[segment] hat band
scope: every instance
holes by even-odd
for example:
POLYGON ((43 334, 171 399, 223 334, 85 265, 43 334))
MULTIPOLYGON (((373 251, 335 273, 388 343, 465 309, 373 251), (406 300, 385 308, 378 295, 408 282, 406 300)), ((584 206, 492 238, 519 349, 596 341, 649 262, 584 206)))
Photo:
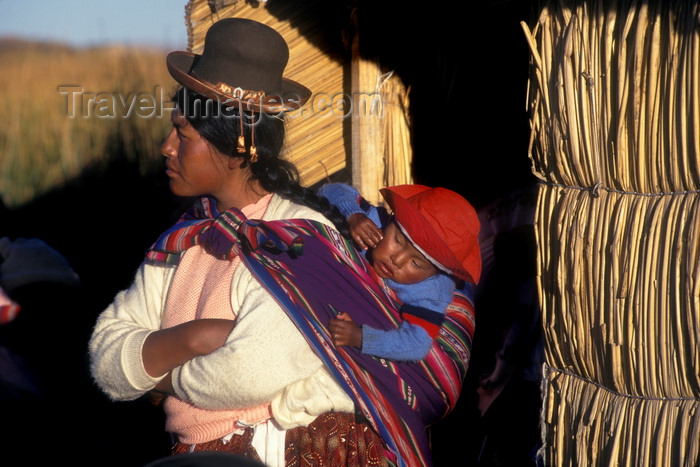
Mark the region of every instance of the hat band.
POLYGON ((225 95, 231 95, 232 98, 241 102, 247 102, 252 101, 258 106, 265 96, 265 91, 259 91, 245 90, 239 87, 234 88, 227 84, 219 81, 214 87, 221 93, 225 95))
POLYGON ((244 104, 246 108, 243 110, 255 110, 255 108, 261 106, 266 95, 265 91, 249 90, 243 89, 240 87, 234 87, 228 84, 221 82, 214 84, 192 72, 189 74, 194 78, 213 90, 222 95, 244 104))
POLYGON ((455 275, 450 269, 446 267, 436 260, 420 247, 411 237, 407 231, 395 217, 394 219, 396 224, 404 235, 406 236, 411 243, 421 254, 425 256, 428 261, 441 271, 450 275, 455 275))

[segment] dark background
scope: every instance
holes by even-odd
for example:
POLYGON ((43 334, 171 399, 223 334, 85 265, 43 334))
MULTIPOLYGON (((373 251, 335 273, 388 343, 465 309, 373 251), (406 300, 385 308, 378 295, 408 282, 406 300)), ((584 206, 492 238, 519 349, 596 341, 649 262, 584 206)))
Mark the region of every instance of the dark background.
MULTIPOLYGON (((145 176, 117 144, 105 158, 110 164, 89 167, 72 183, 19 208, 1 212, 0 237, 39 237, 65 256, 83 281, 81 290, 57 290, 50 284, 37 284, 17 294, 24 309, 13 329, 43 364, 45 392, 55 395, 13 405, 3 416, 3 462, 12 450, 20 456, 17 466, 48 457, 82 465, 138 465, 168 454, 169 439, 164 433, 161 411, 144 400, 113 404, 91 384, 84 352, 93 322, 118 291, 129 285, 147 247, 177 216, 184 204, 169 194, 162 166, 145 176)), ((527 153, 529 133, 526 106, 529 55, 520 22, 533 19, 535 2, 515 0, 471 3, 461 10, 452 3, 409 5, 407 1, 356 1, 362 53, 395 70, 411 90, 415 183, 447 187, 462 194, 478 209, 533 185, 527 153)), ((480 374, 489 371, 493 355, 503 338, 504 325, 517 320, 508 304, 485 298, 477 303, 477 324, 470 370, 458 408, 431 430, 436 466, 469 465, 530 465, 538 437, 539 396, 536 387, 516 379, 483 418, 476 412, 476 388, 480 374)), ((507 295, 534 274, 534 244, 530 230, 502 236, 495 270, 491 283, 501 295, 507 295)), ((342 47, 339 31, 348 27, 347 5, 340 2, 315 2, 329 29, 329 36, 342 47)), ((279 3, 271 0, 268 5, 272 12, 279 3)))

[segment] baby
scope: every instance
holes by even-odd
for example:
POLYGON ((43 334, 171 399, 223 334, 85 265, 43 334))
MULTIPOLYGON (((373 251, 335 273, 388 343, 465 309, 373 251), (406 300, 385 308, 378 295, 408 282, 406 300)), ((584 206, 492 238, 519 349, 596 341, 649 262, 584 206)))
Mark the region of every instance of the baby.
POLYGON ((330 322, 329 329, 336 345, 357 347, 366 354, 398 361, 417 361, 425 358, 444 320, 447 306, 451 303, 454 290, 464 281, 475 285, 479 280, 481 265, 478 237, 480 225, 474 208, 462 197, 451 190, 417 185, 404 185, 385 188, 380 191, 393 213, 391 217, 384 209, 370 205, 353 187, 338 183, 322 186, 318 193, 337 207, 348 220, 353 239, 365 252, 366 257, 376 274, 396 295, 402 303, 400 310, 403 320, 397 329, 380 330, 364 325, 360 327, 344 312, 330 322))

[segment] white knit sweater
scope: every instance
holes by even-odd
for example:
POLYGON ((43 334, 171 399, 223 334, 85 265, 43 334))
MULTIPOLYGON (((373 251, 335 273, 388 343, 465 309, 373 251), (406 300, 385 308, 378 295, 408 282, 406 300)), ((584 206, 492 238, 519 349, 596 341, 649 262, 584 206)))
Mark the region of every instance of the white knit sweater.
MULTIPOLYGON (((245 267, 241 265, 233 272, 231 304, 237 312, 236 324, 224 347, 208 355, 195 358, 172 371, 172 379, 177 397, 203 409, 238 409, 271 402, 274 419, 284 429, 307 425, 320 414, 329 411, 354 412, 353 403, 331 376, 286 314, 245 267)), ((159 329, 168 291, 176 267, 142 263, 137 271, 133 284, 116 296, 113 302, 98 318, 89 345, 92 375, 103 391, 115 400, 129 400, 137 398, 154 388, 161 378, 149 377, 144 368, 141 352, 144 341, 151 332, 159 329)), ((327 223, 327 219, 310 209, 273 195, 264 217, 265 220, 308 218, 327 223)))

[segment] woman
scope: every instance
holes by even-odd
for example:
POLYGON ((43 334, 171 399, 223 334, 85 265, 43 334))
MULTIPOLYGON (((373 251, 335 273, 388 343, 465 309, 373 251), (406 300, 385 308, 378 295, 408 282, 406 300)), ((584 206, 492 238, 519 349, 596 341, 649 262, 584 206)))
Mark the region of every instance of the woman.
MULTIPOLYGON (((208 31, 202 56, 175 51, 166 60, 172 76, 181 84, 172 116, 173 128, 162 146, 172 193, 181 196, 200 196, 198 204, 156 242, 130 288, 118 294, 113 303, 100 315, 90 342, 91 368, 96 382, 114 400, 130 400, 154 390, 165 394, 166 429, 177 436, 176 453, 201 450, 224 450, 259 459, 269 466, 290 464, 309 456, 331 465, 429 464, 424 446, 423 419, 436 418, 408 404, 391 400, 399 376, 378 362, 364 362, 345 351, 334 350, 324 329, 337 306, 348 307, 360 299, 376 321, 378 306, 386 311, 385 327, 399 322, 392 299, 370 279, 365 267, 328 219, 334 219, 343 231, 343 219, 328 203, 297 183, 293 166, 280 158, 284 127, 282 112, 302 106, 310 96, 310 90, 282 76, 289 55, 286 43, 273 29, 250 20, 232 18, 216 22, 208 31), (419 428, 406 434, 403 418, 413 418, 419 428), (364 368, 385 374, 379 380, 364 368), (414 454, 420 461, 411 464, 414 454)), ((444 397, 432 393, 424 399, 444 397)), ((417 385, 412 389, 428 394, 417 385)))

